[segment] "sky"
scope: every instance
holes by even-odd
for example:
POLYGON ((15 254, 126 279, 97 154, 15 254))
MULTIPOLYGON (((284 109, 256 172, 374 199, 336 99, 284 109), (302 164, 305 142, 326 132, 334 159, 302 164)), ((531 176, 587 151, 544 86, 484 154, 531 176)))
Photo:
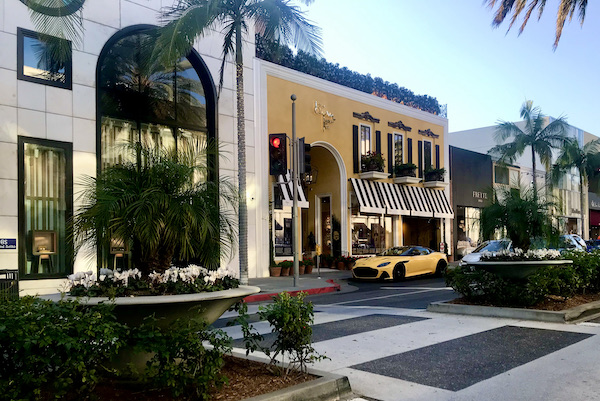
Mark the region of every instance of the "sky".
POLYGON ((498 28, 492 28, 493 12, 480 0, 316 0, 308 7, 302 6, 308 18, 322 29, 323 57, 327 60, 363 74, 368 73, 407 88, 418 94, 425 94, 436 98, 440 104, 448 104, 449 132, 495 125, 500 121, 519 121, 519 109, 525 100, 532 100, 546 116, 566 117, 568 123, 600 137, 600 99, 597 94, 600 89, 600 2, 589 2, 583 27, 576 19, 566 24, 557 49, 553 50, 558 0, 549 0, 540 22, 532 16, 523 33, 518 35, 519 24, 507 33, 508 20, 498 28))

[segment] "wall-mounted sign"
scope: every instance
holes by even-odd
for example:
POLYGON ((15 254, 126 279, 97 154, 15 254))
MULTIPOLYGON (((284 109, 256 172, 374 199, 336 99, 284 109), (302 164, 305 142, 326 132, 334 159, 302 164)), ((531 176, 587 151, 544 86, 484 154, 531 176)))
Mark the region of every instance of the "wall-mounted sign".
POLYGON ((10 239, 0 238, 0 249, 16 249, 16 239, 10 239))
POLYGON ((314 108, 315 113, 321 116, 322 117, 322 121, 323 131, 328 128, 329 128, 329 126, 335 122, 335 118, 333 114, 325 109, 325 106, 315 101, 315 110, 314 108))

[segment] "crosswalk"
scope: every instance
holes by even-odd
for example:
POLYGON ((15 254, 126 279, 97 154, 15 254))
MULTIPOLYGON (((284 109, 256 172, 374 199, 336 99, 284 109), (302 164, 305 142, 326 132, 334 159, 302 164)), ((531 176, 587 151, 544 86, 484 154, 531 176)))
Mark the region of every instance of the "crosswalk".
MULTIPOLYGON (((348 376, 354 392, 371 400, 517 400, 600 400, 600 367, 597 361, 600 356, 600 327, 596 324, 563 325, 539 322, 430 313, 424 310, 355 306, 340 303, 327 305, 316 305, 313 329, 314 348, 329 358, 314 364, 316 369, 348 376), (576 389, 565 399, 565 388, 576 389)), ((241 328, 234 326, 223 329, 236 340, 234 347, 243 348, 241 328)), ((256 330, 265 335, 265 341, 273 340, 269 323, 257 321, 253 324, 256 330)), ((251 304, 249 314, 256 313, 257 306, 251 304)))

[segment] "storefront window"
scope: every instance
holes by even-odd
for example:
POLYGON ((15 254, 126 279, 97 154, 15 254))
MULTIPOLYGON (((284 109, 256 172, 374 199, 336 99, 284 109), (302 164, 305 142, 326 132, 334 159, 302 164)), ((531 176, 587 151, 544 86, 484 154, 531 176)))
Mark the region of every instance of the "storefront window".
POLYGON ((292 243, 292 211, 290 207, 284 207, 283 210, 273 210, 273 217, 274 247, 275 257, 286 256, 293 256, 292 243))
POLYGON ((367 153, 371 151, 371 129, 369 126, 361 125, 360 128, 361 133, 360 138, 361 144, 360 142, 361 155, 367 155, 367 153))
POLYGON ((67 241, 67 221, 72 213, 72 182, 71 145, 59 142, 19 138, 20 157, 21 162, 19 196, 22 209, 20 224, 20 256, 19 260, 21 275, 25 278, 64 276, 72 271, 71 248, 67 241))
POLYGON ((358 205, 355 196, 351 195, 352 214, 351 218, 352 240, 352 255, 374 254, 379 253, 393 246, 393 221, 391 216, 387 216, 361 215, 358 210, 358 205))
POLYGON ((481 209, 477 208, 458 206, 454 217, 458 223, 457 232, 457 241, 456 252, 457 258, 461 258, 475 249, 480 243, 480 221, 481 209))

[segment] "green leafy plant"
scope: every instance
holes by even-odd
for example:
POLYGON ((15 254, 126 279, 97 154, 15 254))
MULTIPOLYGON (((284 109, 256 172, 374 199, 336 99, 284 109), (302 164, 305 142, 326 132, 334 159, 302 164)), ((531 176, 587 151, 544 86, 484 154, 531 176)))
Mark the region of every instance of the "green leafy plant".
POLYGON ((397 177, 416 177, 416 170, 417 166, 415 164, 411 163, 406 163, 402 164, 398 164, 394 165, 394 176, 397 177))
POLYGON ((62 300, 56 303, 31 297, 25 297, 18 299, 5 301, 0 309, 0 391, 3 399, 19 400, 56 399, 80 399, 92 390, 99 380, 103 362, 116 355, 120 348, 125 345, 126 327, 116 322, 110 304, 102 304, 92 308, 82 306, 76 301, 62 300))
POLYGON ((424 175, 425 181, 444 181, 444 176, 446 171, 445 168, 431 168, 424 171, 424 175))
POLYGON ((265 352, 271 357, 271 362, 275 367, 278 357, 287 355, 289 359, 288 366, 279 370, 286 375, 292 370, 297 369, 306 373, 307 363, 320 360, 325 357, 316 352, 312 345, 312 329, 310 325, 314 322, 314 313, 312 303, 303 301, 307 293, 301 292, 296 296, 291 296, 288 292, 284 292, 273 298, 274 302, 266 306, 261 306, 258 313, 261 319, 268 321, 272 327, 272 332, 276 334, 276 338, 271 349, 265 352))
POLYGON ((133 266, 147 276, 154 271, 162 272, 170 268, 174 261, 187 261, 199 263, 210 268, 218 267, 222 257, 231 253, 236 235, 233 213, 226 211, 228 206, 233 210, 237 200, 233 187, 224 179, 213 181, 200 178, 210 175, 209 167, 201 160, 210 160, 204 155, 214 151, 214 145, 209 144, 205 150, 199 151, 190 146, 159 150, 137 144, 126 148, 130 153, 126 160, 135 160, 106 168, 96 177, 88 177, 83 180, 84 190, 80 198, 82 206, 74 219, 74 231, 78 244, 89 243, 107 250, 112 240, 119 239, 130 247, 133 266))
POLYGON ((381 154, 374 152, 370 151, 365 155, 361 155, 361 171, 364 172, 374 171, 383 172, 385 165, 385 160, 381 154))
POLYGON ((223 365, 223 355, 231 350, 231 338, 220 330, 207 330, 205 322, 199 319, 181 319, 177 320, 167 328, 161 328, 157 325, 155 319, 149 318, 140 326, 132 330, 130 342, 138 350, 155 354, 148 362, 143 375, 143 380, 163 388, 170 388, 175 398, 189 400, 209 400, 209 389, 213 386, 219 387, 226 382, 226 377, 220 372, 223 365))
POLYGON ((279 263, 279 265, 283 268, 292 268, 293 266, 293 261, 290 261, 286 260, 279 263))

